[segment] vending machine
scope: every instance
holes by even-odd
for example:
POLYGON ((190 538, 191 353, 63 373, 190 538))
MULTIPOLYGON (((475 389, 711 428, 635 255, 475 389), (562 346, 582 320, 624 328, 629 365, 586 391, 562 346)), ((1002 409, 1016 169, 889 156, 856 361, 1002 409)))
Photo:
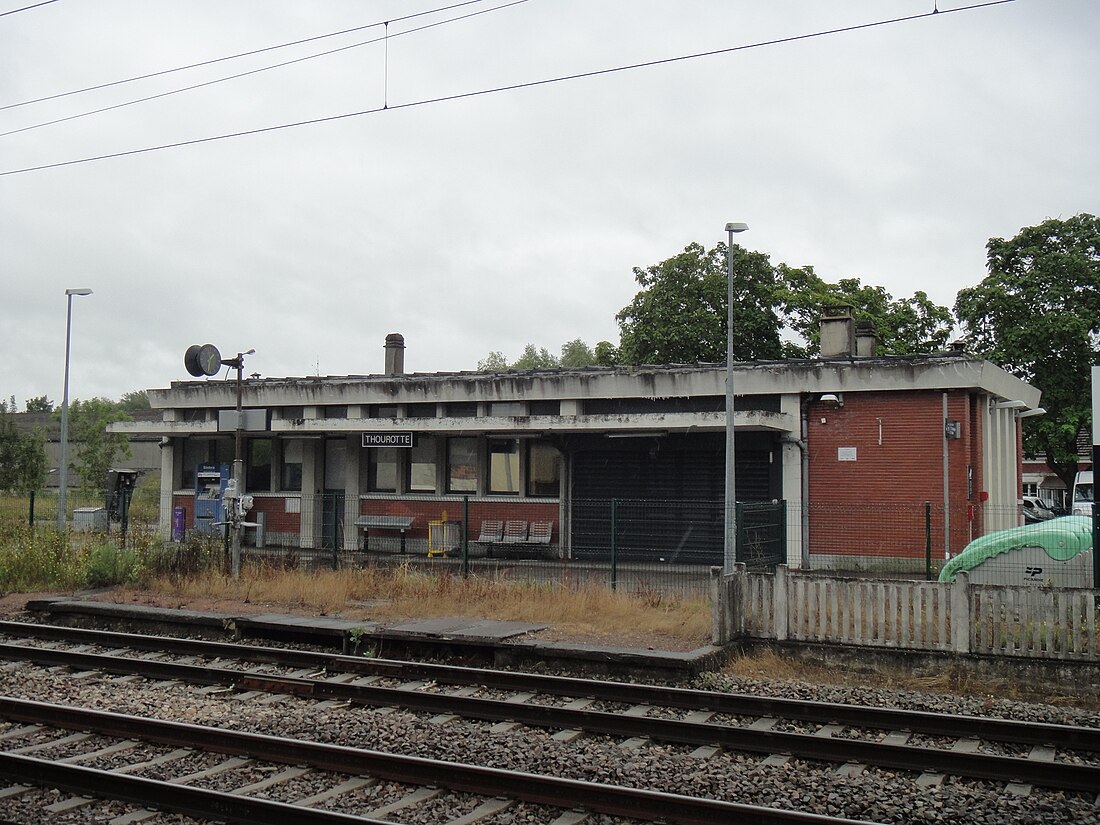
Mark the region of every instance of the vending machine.
POLYGON ((194 530, 199 533, 213 534, 220 532, 226 519, 223 504, 223 495, 231 475, 229 464, 201 464, 196 468, 195 484, 194 530))

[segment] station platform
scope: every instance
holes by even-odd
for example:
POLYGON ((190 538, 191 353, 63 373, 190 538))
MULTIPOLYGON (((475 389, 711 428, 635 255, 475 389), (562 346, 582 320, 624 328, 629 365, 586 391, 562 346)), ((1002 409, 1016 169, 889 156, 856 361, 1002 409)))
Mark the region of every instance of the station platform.
POLYGON ((133 632, 193 636, 221 640, 249 640, 307 644, 335 648, 342 653, 387 658, 431 658, 476 666, 561 668, 594 675, 629 676, 633 674, 670 679, 684 679, 721 666, 731 652, 711 644, 686 652, 544 640, 537 636, 548 624, 461 617, 440 617, 385 624, 327 617, 269 613, 241 614, 121 604, 86 598, 51 596, 28 600, 25 610, 39 622, 133 632))

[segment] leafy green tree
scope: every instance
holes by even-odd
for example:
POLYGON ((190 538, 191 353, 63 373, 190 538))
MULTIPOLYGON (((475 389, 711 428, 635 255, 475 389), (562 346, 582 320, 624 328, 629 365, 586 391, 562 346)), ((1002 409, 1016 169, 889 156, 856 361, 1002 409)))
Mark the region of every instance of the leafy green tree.
POLYGON ((804 343, 784 342, 784 352, 789 357, 812 357, 820 352, 820 319, 822 306, 843 304, 852 305, 856 321, 870 321, 878 335, 879 351, 884 354, 903 355, 932 352, 945 347, 953 327, 953 318, 950 309, 934 304, 923 291, 916 291, 911 298, 896 299, 880 286, 863 285, 858 278, 844 278, 834 284, 825 282, 810 266, 795 269, 781 263, 776 269, 777 301, 787 328, 796 333, 804 343))
POLYGON ((17 426, 12 414, 8 412, 5 405, 0 405, 0 445, 0 490, 11 493, 24 494, 41 489, 44 485, 48 468, 45 447, 45 436, 39 431, 29 432, 21 431, 17 426))
MULTIPOLYGON (((621 330, 619 361, 630 364, 720 362, 725 360, 727 339, 727 268, 726 245, 722 242, 709 251, 697 243, 691 243, 680 254, 647 268, 633 268, 635 278, 641 288, 630 304, 615 315, 621 330)), ((734 245, 734 357, 738 360, 770 359, 781 357, 780 320, 775 308, 774 270, 766 255, 734 245)))
POLYGON ((581 339, 577 338, 562 345, 561 350, 560 366, 564 368, 577 369, 593 365, 596 361, 596 356, 592 349, 581 339))
POLYGON ((528 343, 519 359, 511 366, 515 369, 532 369, 551 368, 560 366, 559 360, 545 348, 536 349, 535 345, 528 343))
POLYGON ((130 413, 148 410, 151 409, 147 391, 142 390, 124 393, 119 402, 118 406, 123 412, 130 413))
POLYGON ((109 433, 105 430, 110 423, 132 419, 115 403, 105 398, 95 398, 85 401, 74 401, 69 406, 69 439, 74 445, 74 465, 81 480, 81 487, 86 492, 96 491, 101 492, 105 489, 106 473, 121 458, 130 458, 132 452, 126 436, 120 433, 109 433))
POLYGON ((1077 434, 1089 425, 1091 414, 1091 368, 1100 353, 1100 218, 1084 213, 1068 219, 1049 219, 1034 227, 1024 227, 1013 239, 991 238, 987 245, 987 276, 977 285, 958 292, 954 311, 968 329, 971 349, 1040 389, 1047 415, 1025 419, 1025 452, 1045 455, 1047 464, 1069 487, 1077 467, 1077 434))
POLYGON ((619 362, 619 349, 607 341, 601 341, 596 344, 594 353, 595 363, 601 366, 612 366, 619 362))
POLYGON ((478 362, 478 371, 485 372, 495 372, 507 370, 509 367, 507 360, 501 351, 491 351, 486 358, 478 362))
POLYGON ((26 412, 33 413, 48 413, 53 411, 53 403, 44 395, 26 400, 26 412))

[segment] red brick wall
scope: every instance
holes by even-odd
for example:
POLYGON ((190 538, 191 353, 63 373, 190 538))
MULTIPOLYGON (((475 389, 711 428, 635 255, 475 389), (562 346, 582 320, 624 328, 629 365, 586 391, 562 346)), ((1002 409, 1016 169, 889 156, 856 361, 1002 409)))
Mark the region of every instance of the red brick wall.
MULTIPOLYGON (((296 534, 300 532, 300 513, 286 513, 285 498, 281 497, 262 497, 254 496, 254 505, 251 513, 261 512, 265 513, 265 529, 271 531, 292 533, 296 534)), ((194 528, 194 495, 173 495, 173 507, 183 507, 185 511, 185 528, 189 530, 194 528)))
MULTIPOLYGON (((406 534, 411 538, 428 538, 428 522, 438 520, 462 521, 463 515, 463 504, 462 500, 372 499, 360 501, 360 515, 381 515, 410 516, 414 518, 413 526, 406 534)), ((552 544, 560 543, 559 506, 557 502, 531 502, 520 498, 513 501, 471 501, 469 507, 469 521, 466 527, 468 540, 473 541, 479 537, 482 520, 501 520, 550 521, 552 525, 552 544)))
MULTIPOLYGON (((843 407, 816 402, 808 408, 808 432, 810 503, 810 548, 812 553, 923 557, 925 553, 925 502, 932 502, 932 557, 943 559, 943 417, 941 392, 846 393, 843 407), (855 460, 838 460, 838 450, 855 449, 855 460)), ((982 420, 978 397, 965 392, 949 392, 947 418, 961 422, 961 438, 948 440, 948 470, 952 552, 959 552, 971 536, 970 514, 979 515, 977 505, 982 487, 982 420), (968 495, 967 465, 973 469, 973 497, 968 495)))
POLYGON ((286 513, 286 496, 261 497, 254 495, 254 504, 250 516, 256 513, 265 513, 265 531, 272 532, 300 534, 300 513, 286 513))

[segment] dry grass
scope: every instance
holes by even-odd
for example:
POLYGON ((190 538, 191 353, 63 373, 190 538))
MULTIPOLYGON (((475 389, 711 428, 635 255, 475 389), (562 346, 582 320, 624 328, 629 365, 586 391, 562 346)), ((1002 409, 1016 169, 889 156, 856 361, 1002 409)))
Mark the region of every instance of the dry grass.
POLYGON ((551 625, 548 637, 616 638, 619 644, 689 648, 708 643, 710 632, 709 602, 705 598, 683 599, 648 591, 640 593, 614 592, 603 586, 567 587, 541 582, 475 577, 464 578, 446 573, 426 572, 405 566, 391 569, 289 571, 260 567, 246 567, 238 581, 217 573, 206 573, 183 579, 157 578, 140 590, 116 590, 110 598, 120 602, 156 603, 175 607, 238 608, 243 605, 256 610, 286 611, 392 623, 404 619, 456 616, 545 623, 551 625))
POLYGON ((984 698, 991 707, 994 699, 1001 699, 1071 705, 1090 709, 1100 707, 1100 702, 1079 694, 1071 685, 1035 684, 977 674, 965 668, 949 667, 932 674, 915 672, 908 668, 880 666, 873 669, 820 664, 782 655, 771 650, 760 650, 733 660, 722 669, 724 674, 732 677, 765 681, 788 681, 819 685, 834 685, 852 688, 864 687, 874 689, 907 690, 931 693, 964 695, 984 698))

